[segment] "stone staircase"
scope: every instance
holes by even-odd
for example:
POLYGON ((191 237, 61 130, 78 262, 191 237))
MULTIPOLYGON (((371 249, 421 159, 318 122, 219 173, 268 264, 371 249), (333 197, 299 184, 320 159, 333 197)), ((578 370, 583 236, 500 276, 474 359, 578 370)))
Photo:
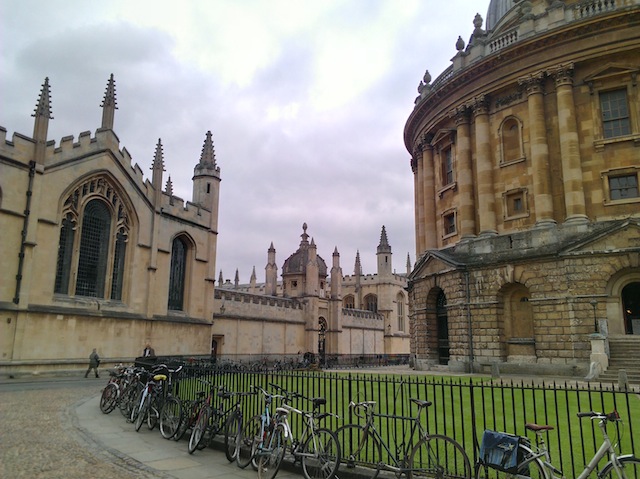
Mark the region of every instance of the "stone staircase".
POLYGON ((640 384, 640 335, 628 335, 624 336, 619 336, 609 337, 609 349, 610 353, 608 370, 599 375, 597 381, 605 383, 618 383, 619 375, 620 370, 625 370, 630 384, 640 384))

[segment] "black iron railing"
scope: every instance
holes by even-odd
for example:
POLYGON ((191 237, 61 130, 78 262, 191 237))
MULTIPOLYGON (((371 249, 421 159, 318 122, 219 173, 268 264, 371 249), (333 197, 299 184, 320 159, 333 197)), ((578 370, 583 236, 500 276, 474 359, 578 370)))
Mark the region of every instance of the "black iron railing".
MULTIPOLYGON (((409 422, 392 416, 412 417, 417 411, 408 399, 417 398, 433 401, 422 420, 428 431, 453 437, 464 447, 472 463, 476 461, 482 435, 486 428, 525 436, 525 423, 549 424, 555 426, 546 436, 553 464, 562 468, 566 477, 576 477, 600 443, 601 438, 595 424, 576 416, 579 411, 619 412, 623 422, 610 426, 609 435, 613 438, 621 437, 620 450, 624 453, 640 452, 640 391, 619 390, 612 384, 607 385, 573 381, 561 382, 546 382, 536 379, 506 382, 486 377, 467 376, 461 377, 431 376, 419 374, 364 373, 297 370, 259 372, 222 369, 207 361, 185 361, 179 392, 183 398, 195 397, 195 391, 203 389, 200 378, 235 391, 250 391, 254 385, 274 391, 274 385, 311 397, 324 397, 328 400, 325 409, 338 415, 340 419, 328 418, 325 426, 335 429, 344 424, 359 421, 348 408, 349 401, 377 400, 377 428, 392 451, 407 438, 409 422)), ((247 417, 260 413, 262 396, 256 395, 247 398, 243 407, 247 417)), ((304 409, 308 406, 303 399, 297 399, 293 406, 304 409)))

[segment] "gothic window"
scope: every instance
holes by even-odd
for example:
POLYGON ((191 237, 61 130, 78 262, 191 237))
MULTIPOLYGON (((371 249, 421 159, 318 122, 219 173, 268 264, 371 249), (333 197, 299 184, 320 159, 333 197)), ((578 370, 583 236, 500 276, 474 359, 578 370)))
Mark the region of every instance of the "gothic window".
POLYGON ((377 312, 378 311, 377 304, 377 296, 372 294, 368 295, 367 295, 364 299, 366 310, 373 312, 377 312))
POLYGON ((179 236, 174 239, 172 243, 170 267, 170 273, 168 297, 168 309, 174 311, 181 311, 184 309, 185 291, 185 283, 189 248, 186 242, 186 240, 179 236))
POLYGON ((106 177, 98 176, 89 179, 74 189, 64 202, 59 238, 54 291, 57 294, 82 296, 116 300, 122 300, 124 285, 124 277, 127 239, 129 231, 129 216, 119 196, 106 177))
POLYGON ((629 113, 626 88, 612 91, 602 92, 599 94, 604 138, 612 138, 631 134, 629 113))
POLYGON ((355 304, 354 297, 350 295, 349 295, 343 298, 343 308, 348 309, 355 309, 355 304))
POLYGON ((398 323, 397 324, 398 331, 404 332, 405 328, 405 310, 404 297, 402 294, 398 294, 396 298, 397 310, 398 323))

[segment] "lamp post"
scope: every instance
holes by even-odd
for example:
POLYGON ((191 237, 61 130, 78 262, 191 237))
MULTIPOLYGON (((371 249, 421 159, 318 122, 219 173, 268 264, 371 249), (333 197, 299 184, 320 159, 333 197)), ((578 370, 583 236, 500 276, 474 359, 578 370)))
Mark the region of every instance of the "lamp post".
POLYGON ((599 328, 598 327, 597 317, 596 314, 596 310, 598 302, 595 298, 591 300, 590 303, 593 309, 594 315, 594 327, 595 333, 598 333, 599 328))

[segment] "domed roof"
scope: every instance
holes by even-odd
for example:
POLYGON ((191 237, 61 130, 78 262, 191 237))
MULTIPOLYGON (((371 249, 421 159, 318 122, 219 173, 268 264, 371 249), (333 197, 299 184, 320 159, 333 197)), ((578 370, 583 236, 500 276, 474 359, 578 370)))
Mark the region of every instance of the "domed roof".
MULTIPOLYGON (((285 260, 282 269, 282 275, 293 274, 305 274, 307 265, 309 261, 309 247, 311 246, 308 240, 309 237, 306 232, 307 224, 303 223, 303 233, 301 236, 302 239, 298 250, 285 260)), ((318 276, 327 277, 327 267, 323 258, 316 254, 316 261, 318 268, 318 276)), ((312 239, 312 245, 315 249, 315 246, 312 239)))
POLYGON ((493 30, 498 23, 506 14, 509 10, 515 6, 515 0, 491 0, 488 9, 485 24, 486 31, 493 30))

